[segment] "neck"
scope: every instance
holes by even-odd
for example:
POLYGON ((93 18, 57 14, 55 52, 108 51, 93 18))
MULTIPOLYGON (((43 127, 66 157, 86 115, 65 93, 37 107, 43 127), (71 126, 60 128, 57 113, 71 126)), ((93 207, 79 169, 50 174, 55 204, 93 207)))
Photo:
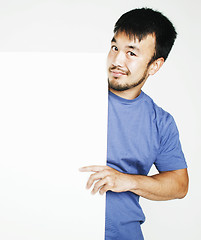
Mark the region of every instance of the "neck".
POLYGON ((137 98, 140 94, 141 92, 141 88, 138 88, 134 89, 136 88, 126 90, 124 91, 119 91, 109 88, 110 91, 120 97, 130 100, 137 98))

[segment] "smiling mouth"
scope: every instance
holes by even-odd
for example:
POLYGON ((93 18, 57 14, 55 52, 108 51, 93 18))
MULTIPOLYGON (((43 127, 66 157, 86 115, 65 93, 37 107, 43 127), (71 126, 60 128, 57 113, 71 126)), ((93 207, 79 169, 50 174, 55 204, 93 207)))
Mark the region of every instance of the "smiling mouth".
POLYGON ((112 75, 112 76, 117 77, 123 76, 128 74, 126 74, 126 73, 118 71, 110 71, 112 75))

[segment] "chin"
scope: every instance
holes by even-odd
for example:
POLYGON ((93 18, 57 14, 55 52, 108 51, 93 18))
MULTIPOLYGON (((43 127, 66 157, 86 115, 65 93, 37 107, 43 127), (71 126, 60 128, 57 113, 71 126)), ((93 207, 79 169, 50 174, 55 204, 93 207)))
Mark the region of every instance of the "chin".
POLYGON ((129 87, 127 86, 118 85, 114 84, 109 84, 109 88, 110 88, 116 91, 125 91, 129 89, 129 87))

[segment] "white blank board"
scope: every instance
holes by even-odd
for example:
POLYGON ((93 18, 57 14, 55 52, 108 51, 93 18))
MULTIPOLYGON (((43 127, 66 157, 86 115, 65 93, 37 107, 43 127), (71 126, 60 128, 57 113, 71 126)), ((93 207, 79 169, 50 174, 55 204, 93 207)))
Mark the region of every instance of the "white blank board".
POLYGON ((99 194, 91 195, 90 190, 86 190, 85 186, 90 173, 78 172, 79 167, 90 165, 106 165, 107 117, 107 80, 105 74, 105 58, 104 54, 34 53, 0 53, 0 60, 0 192, 0 239, 9 240, 13 239, 28 240, 58 240, 75 239, 104 240, 105 208, 105 197, 99 194))

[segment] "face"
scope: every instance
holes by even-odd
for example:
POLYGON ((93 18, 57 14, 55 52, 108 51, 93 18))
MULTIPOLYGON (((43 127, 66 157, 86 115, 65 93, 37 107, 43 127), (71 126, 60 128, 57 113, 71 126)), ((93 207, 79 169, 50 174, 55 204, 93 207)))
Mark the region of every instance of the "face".
POLYGON ((111 48, 108 55, 107 62, 108 78, 108 82, 109 88, 113 89, 117 91, 123 91, 134 88, 139 87, 141 88, 149 75, 149 71, 150 67, 148 64, 153 56, 155 51, 155 38, 153 35, 149 35, 145 38, 139 42, 139 40, 134 38, 130 39, 124 32, 120 32, 114 36, 111 42, 111 48))

